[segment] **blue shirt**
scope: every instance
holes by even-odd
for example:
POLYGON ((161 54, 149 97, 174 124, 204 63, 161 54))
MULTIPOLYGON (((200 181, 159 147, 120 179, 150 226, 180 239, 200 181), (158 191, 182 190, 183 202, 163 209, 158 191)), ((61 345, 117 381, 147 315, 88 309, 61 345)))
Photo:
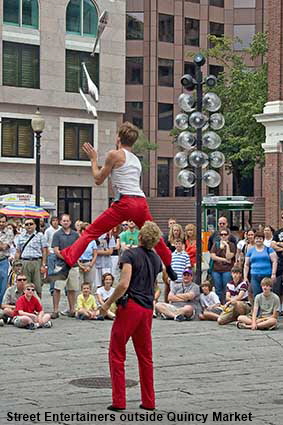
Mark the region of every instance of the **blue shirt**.
POLYGON ((92 240, 88 245, 86 249, 79 259, 79 260, 90 261, 92 260, 93 256, 93 251, 96 250, 97 250, 97 245, 95 241, 96 240, 92 240))
POLYGON ((251 275, 255 275, 270 276, 272 272, 272 263, 270 258, 270 254, 274 252, 275 252, 272 248, 268 248, 266 247, 261 251, 257 251, 255 247, 251 248, 247 252, 246 256, 250 258, 250 271, 251 275))

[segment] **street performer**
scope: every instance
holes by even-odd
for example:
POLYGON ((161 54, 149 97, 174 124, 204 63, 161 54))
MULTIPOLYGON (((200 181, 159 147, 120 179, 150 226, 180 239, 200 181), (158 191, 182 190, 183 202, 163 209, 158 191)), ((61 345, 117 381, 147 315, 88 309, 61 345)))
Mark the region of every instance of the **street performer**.
POLYGON ((152 326, 154 291, 154 286, 157 275, 162 269, 162 264, 159 258, 152 249, 159 241, 161 234, 159 227, 153 222, 147 220, 139 232, 139 247, 124 251, 121 258, 121 275, 119 283, 114 292, 101 308, 101 313, 105 315, 112 304, 116 301, 118 306, 114 323, 112 329, 109 350, 109 362, 112 385, 112 405, 108 406, 109 410, 119 411, 126 409, 126 390, 124 365, 126 357, 126 344, 131 336, 138 360, 142 403, 139 407, 146 410, 155 410, 155 399, 153 377, 152 346, 151 331, 152 326))
MULTIPOLYGON (((97 153, 91 144, 87 143, 83 144, 83 149, 91 161, 94 180, 97 185, 101 185, 110 174, 115 197, 110 207, 95 219, 85 230, 78 240, 70 246, 62 250, 60 253, 66 264, 56 273, 49 276, 49 281, 58 280, 64 280, 68 277, 69 270, 77 261, 91 241, 97 239, 102 235, 126 220, 133 220, 140 229, 146 220, 152 221, 152 217, 149 210, 145 195, 140 187, 140 180, 142 168, 139 159, 132 153, 133 145, 137 141, 139 134, 137 127, 127 121, 119 127, 116 142, 116 150, 110 150, 106 157, 105 164, 100 168, 97 162, 97 153)), ((171 253, 161 237, 155 248, 156 251, 161 258, 166 268, 167 273, 170 279, 174 281, 177 277, 171 266, 171 253)))

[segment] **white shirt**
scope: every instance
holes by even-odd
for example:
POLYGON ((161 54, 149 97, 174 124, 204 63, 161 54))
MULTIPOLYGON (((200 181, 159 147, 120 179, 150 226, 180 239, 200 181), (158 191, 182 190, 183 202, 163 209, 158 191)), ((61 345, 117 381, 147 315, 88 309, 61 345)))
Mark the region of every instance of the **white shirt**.
POLYGON ((200 296, 200 303, 203 308, 207 308, 208 307, 216 304, 220 304, 220 301, 218 296, 215 292, 211 291, 210 293, 206 295, 202 293, 200 296))
POLYGON ((145 195, 140 187, 140 178, 142 169, 141 164, 137 156, 125 149, 122 149, 125 154, 125 163, 120 167, 112 169, 111 176, 112 185, 115 195, 119 194, 130 195, 135 195, 145 197, 145 195))
POLYGON ((48 244, 49 250, 50 253, 54 253, 53 247, 52 249, 51 247, 52 241, 54 233, 62 227, 60 225, 56 230, 51 224, 50 227, 45 231, 44 235, 46 239, 48 244))
POLYGON ((103 301, 104 301, 112 295, 115 289, 112 286, 107 292, 104 286, 102 286, 97 289, 97 294, 98 294, 102 297, 103 301))

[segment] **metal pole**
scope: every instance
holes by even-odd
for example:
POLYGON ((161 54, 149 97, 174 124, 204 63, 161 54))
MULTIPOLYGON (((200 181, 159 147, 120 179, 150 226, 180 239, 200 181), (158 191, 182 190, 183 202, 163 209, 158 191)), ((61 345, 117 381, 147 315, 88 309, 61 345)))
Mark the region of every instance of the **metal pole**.
MULTIPOLYGON (((202 272, 201 268, 202 264, 202 167, 196 167, 196 225, 197 229, 196 240, 196 284, 201 285, 201 276, 202 272)), ((202 86, 202 76, 201 67, 195 64, 196 73, 196 77, 197 111, 202 113, 202 97, 203 93, 202 86)), ((202 151, 202 128, 198 128, 196 133, 197 139, 197 150, 202 151)))
POLYGON ((40 207, 40 158, 41 160, 40 154, 40 150, 41 146, 40 142, 41 136, 41 132, 36 132, 36 167, 35 186, 35 202, 36 206, 40 207))

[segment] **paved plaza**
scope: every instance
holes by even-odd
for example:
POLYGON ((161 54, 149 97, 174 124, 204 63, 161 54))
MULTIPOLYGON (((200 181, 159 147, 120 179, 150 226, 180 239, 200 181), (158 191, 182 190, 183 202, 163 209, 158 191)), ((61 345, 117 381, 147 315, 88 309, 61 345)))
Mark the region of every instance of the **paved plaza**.
MULTIPOLYGON (((53 322, 53 328, 30 331, 7 326, 0 328, 1 346, 0 424, 97 424, 101 423, 124 424, 150 423, 155 424, 228 424, 279 425, 283 423, 283 394, 282 377, 283 355, 283 320, 278 331, 256 331, 238 330, 234 324, 221 327, 211 322, 181 322, 154 320, 153 329, 153 339, 157 412, 147 412, 139 409, 140 399, 138 384, 128 388, 128 404, 125 413, 111 413, 105 409, 111 402, 111 388, 98 388, 105 385, 109 376, 107 354, 111 322, 88 322, 62 317, 53 322), (33 415, 25 418, 19 414, 33 415), (75 385, 77 378, 81 386, 75 385), (97 380, 89 378, 102 378, 97 380)), ((128 380, 138 381, 137 363, 131 342, 129 343, 126 368, 128 380)), ((47 311, 51 309, 51 298, 45 289, 43 302, 47 311)))

